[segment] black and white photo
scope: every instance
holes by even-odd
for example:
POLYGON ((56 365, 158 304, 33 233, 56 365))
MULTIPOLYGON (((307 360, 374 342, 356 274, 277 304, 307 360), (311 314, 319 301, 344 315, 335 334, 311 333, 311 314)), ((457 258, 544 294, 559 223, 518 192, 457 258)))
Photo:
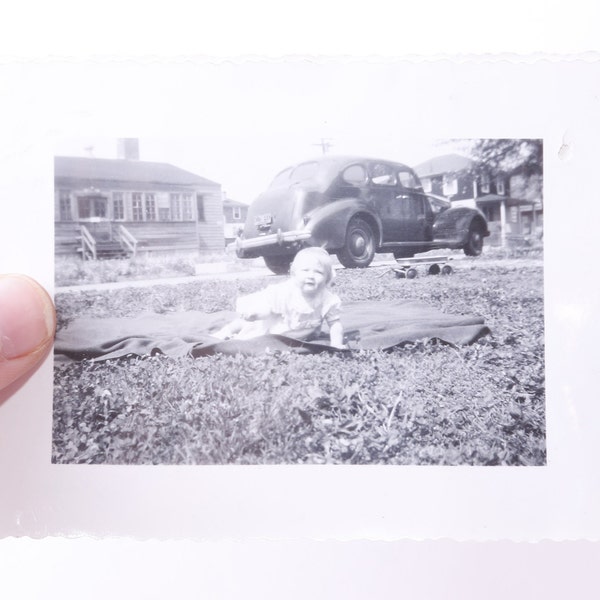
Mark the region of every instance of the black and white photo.
MULTIPOLYGON (((144 160, 144 139, 115 138, 112 156, 95 156, 92 140, 75 156, 55 156, 55 243, 58 316, 53 423, 53 461, 57 463, 102 464, 339 464, 539 466, 546 463, 543 265, 543 141, 539 139, 439 139, 426 148, 422 140, 402 141, 408 156, 424 153, 417 164, 348 153, 342 139, 322 138, 320 144, 293 149, 303 159, 291 165, 272 162, 262 139, 256 136, 256 165, 230 164, 231 182, 218 182, 167 161, 169 147, 191 165, 203 139, 149 141, 164 160, 144 160), (244 189, 240 182, 250 169, 273 174, 273 181, 255 197, 228 198, 228 188, 244 189)), ((390 144, 358 123, 354 125, 366 147, 390 144)), ((232 163, 225 151, 220 160, 232 163)))

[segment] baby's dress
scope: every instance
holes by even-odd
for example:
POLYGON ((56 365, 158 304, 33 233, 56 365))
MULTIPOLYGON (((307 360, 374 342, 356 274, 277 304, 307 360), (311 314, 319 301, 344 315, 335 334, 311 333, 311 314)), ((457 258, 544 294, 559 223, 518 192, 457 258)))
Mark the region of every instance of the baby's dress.
POLYGON ((324 321, 329 325, 340 319, 341 307, 340 297, 326 289, 316 298, 314 303, 308 302, 292 279, 281 283, 272 285, 261 291, 239 298, 236 307, 237 312, 242 314, 257 311, 264 312, 266 308, 271 314, 270 318, 248 322, 236 337, 240 339, 247 339, 268 333, 277 334, 283 334, 289 332, 302 332, 302 337, 306 338, 318 334, 324 321))

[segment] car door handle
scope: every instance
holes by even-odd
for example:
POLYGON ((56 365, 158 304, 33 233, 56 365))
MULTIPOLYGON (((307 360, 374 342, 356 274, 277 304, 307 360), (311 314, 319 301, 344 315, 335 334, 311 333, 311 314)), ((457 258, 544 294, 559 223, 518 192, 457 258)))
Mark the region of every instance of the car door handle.
POLYGON ((396 199, 407 199, 410 197, 407 195, 400 195, 396 196, 396 199))

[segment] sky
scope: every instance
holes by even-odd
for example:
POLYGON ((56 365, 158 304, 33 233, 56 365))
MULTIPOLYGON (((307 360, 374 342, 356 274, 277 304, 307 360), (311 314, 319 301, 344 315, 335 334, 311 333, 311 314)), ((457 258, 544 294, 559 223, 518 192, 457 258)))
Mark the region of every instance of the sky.
MULTIPOLYGON (((47 78, 76 80, 79 84, 69 87, 69 95, 51 96, 41 111, 52 112, 48 138, 56 155, 89 156, 88 147, 92 147, 94 157, 117 158, 117 138, 134 137, 140 140, 140 160, 167 162, 220 183, 227 196, 238 201, 249 203, 266 188, 277 173, 289 165, 321 155, 320 141, 324 138, 331 142, 330 153, 359 155, 394 160, 411 166, 450 150, 436 145, 435 140, 455 136, 449 121, 438 108, 439 97, 414 92, 423 69, 408 65, 401 69, 393 65, 329 63, 313 64, 300 61, 287 63, 205 64, 157 64, 147 68, 134 64, 49 66, 59 72, 47 78), (435 127, 434 115, 442 120, 442 127, 435 127)), ((444 105, 446 111, 453 108, 451 102, 444 105)))
POLYGON ((16 172, 24 183, 34 174, 51 175, 52 155, 89 156, 89 146, 96 158, 117 158, 117 138, 139 138, 141 160, 167 162, 221 184, 228 198, 250 204, 284 167, 321 155, 320 139, 330 140, 332 153, 387 159, 412 166, 455 149, 435 141, 485 137, 542 137, 554 104, 540 111, 539 94, 555 94, 553 79, 542 71, 554 69, 550 63, 540 67, 543 77, 535 80, 525 66, 502 63, 415 62, 364 60, 275 60, 199 61, 75 61, 2 65, 0 87, 3 109, 0 119, 0 167, 6 172, 16 172), (482 99, 481 89, 493 89, 493 94, 482 99), (511 86, 497 85, 511 77, 511 86))
MULTIPOLYGON (((414 141, 401 152, 392 153, 384 144, 369 143, 334 137, 302 135, 272 136, 266 138, 246 137, 241 134, 233 137, 207 139, 139 138, 140 160, 155 162, 166 162, 220 183, 227 197, 248 204, 266 188, 277 173, 288 165, 322 155, 321 139, 329 140, 332 145, 327 154, 356 154, 396 160, 412 166, 434 156, 448 151, 447 147, 432 142, 414 141)), ((61 140, 55 147, 56 155, 79 156, 92 156, 96 158, 117 158, 117 138, 100 138, 91 136, 61 140)))

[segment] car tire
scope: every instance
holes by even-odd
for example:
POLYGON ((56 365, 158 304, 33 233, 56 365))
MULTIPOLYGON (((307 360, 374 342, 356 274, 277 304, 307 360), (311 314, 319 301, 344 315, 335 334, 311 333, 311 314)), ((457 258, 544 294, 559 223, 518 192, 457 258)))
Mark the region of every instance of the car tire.
POLYGON ((342 265, 347 268, 367 268, 373 259, 375 254, 375 238, 372 227, 365 221, 360 218, 353 218, 349 223, 347 228, 344 246, 337 254, 339 260, 342 265))
POLYGON ((293 260, 293 256, 286 255, 284 256, 268 256, 263 257, 266 265, 274 274, 279 275, 285 275, 289 274, 291 264, 293 260))
POLYGON ((466 243, 463 248, 465 255, 470 256, 478 256, 482 253, 483 245, 484 231, 482 225, 479 223, 475 222, 470 225, 466 243))

